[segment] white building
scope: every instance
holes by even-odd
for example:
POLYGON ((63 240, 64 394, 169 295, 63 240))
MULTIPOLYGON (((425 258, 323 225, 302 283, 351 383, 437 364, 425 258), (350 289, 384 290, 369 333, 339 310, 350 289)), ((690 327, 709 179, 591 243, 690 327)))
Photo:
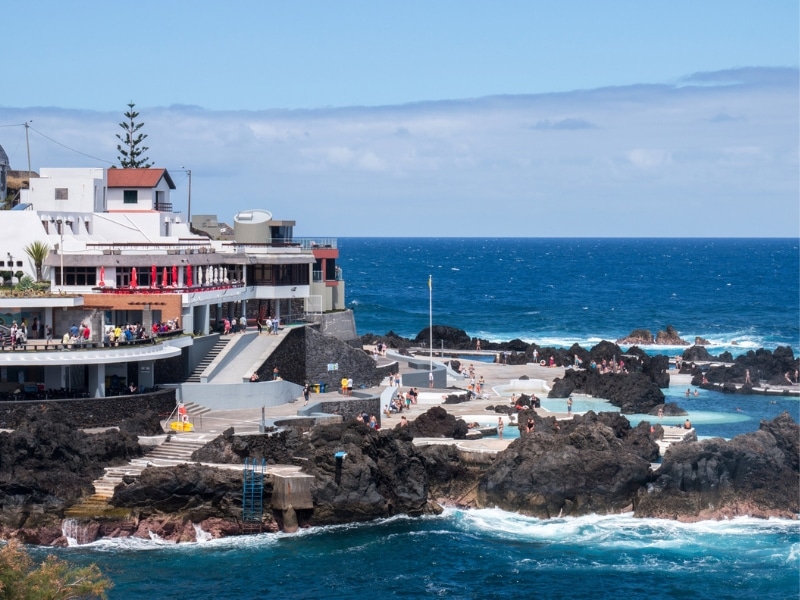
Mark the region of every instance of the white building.
MULTIPOLYGON (((216 329, 223 319, 246 315, 251 324, 272 315, 285 322, 328 310, 344 308, 344 282, 336 262, 338 251, 335 240, 305 240, 292 237, 294 221, 277 221, 265 210, 244 211, 235 216, 236 241, 217 241, 192 233, 181 213, 173 211, 170 192, 176 188, 166 169, 42 169, 13 211, 0 211, 0 225, 4 232, 0 246, 0 274, 17 281, 20 275, 35 277, 36 265, 25 249, 38 240, 52 249, 43 264, 43 278, 51 283, 49 296, 0 296, 0 333, 14 322, 27 321, 30 340, 43 339, 45 325, 51 326, 56 340, 73 325, 84 322, 91 328, 93 343, 102 342, 104 333, 111 326, 139 323, 150 332, 154 323, 170 320, 179 322, 184 332, 204 335, 216 329)), ((50 388, 67 387, 65 371, 71 364, 88 365, 88 393, 102 397, 109 372, 127 362, 141 362, 139 385, 153 386, 153 361, 180 354, 180 348, 193 344, 188 336, 159 348, 98 349, 87 364, 87 353, 53 358, 52 353, 0 353, 0 382, 36 381, 50 388)))

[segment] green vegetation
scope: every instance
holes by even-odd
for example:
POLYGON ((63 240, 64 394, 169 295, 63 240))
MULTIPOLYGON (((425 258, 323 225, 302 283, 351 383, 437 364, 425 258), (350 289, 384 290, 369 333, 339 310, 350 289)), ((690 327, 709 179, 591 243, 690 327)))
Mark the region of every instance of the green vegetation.
POLYGON ((33 278, 25 274, 19 281, 15 289, 16 291, 21 292, 29 292, 33 291, 34 287, 34 283, 33 278))
POLYGON ((107 598, 106 591, 112 587, 112 582, 103 575, 95 564, 85 567, 76 567, 51 555, 42 563, 37 566, 18 540, 10 540, 4 547, 0 548, 0 600, 61 600, 98 598, 103 599, 107 598))
POLYGON ((50 250, 47 243, 40 241, 34 241, 23 249, 26 253, 34 262, 36 270, 36 281, 42 281, 42 266, 48 255, 50 250))
POLYGON ((135 120, 140 114, 134 110, 135 104, 132 102, 128 104, 129 110, 124 113, 124 118, 129 119, 118 124, 125 131, 124 135, 116 134, 116 137, 123 143, 116 146, 120 155, 118 159, 122 168, 149 168, 153 164, 148 162, 150 158, 142 156, 150 147, 140 145, 149 136, 139 132, 145 123, 136 123, 135 120))

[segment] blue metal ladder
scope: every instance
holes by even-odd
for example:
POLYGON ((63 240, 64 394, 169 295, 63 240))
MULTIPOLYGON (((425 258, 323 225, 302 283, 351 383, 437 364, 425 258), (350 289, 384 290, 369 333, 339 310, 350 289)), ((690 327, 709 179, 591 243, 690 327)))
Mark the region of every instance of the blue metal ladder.
POLYGON ((262 458, 260 463, 255 459, 246 458, 244 462, 243 479, 242 510, 242 533, 260 533, 262 529, 263 503, 263 491, 266 466, 266 460, 262 458))

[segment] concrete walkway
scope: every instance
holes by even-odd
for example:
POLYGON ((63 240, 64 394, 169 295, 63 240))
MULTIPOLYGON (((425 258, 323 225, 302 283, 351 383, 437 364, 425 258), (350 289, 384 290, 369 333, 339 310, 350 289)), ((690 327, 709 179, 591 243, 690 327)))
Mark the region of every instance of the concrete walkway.
POLYGON ((257 369, 284 338, 290 329, 283 328, 277 335, 251 333, 239 334, 245 338, 236 343, 236 351, 227 356, 220 364, 216 372, 208 382, 216 384, 243 383, 257 369))

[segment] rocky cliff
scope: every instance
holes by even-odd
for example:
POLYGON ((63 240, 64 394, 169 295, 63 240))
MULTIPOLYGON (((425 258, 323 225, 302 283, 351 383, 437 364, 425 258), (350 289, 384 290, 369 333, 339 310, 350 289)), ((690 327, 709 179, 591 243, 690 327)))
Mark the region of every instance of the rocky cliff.
POLYGON ((800 510, 800 476, 798 470, 798 462, 800 455, 800 429, 787 412, 772 421, 761 423, 759 431, 738 436, 729 441, 714 439, 671 446, 651 481, 641 492, 636 511, 636 516, 669 518, 687 521, 724 518, 742 515, 766 517, 796 518, 800 510))
MULTIPOLYGON (((432 431, 407 427, 377 431, 356 421, 314 427, 308 435, 287 431, 270 435, 236 436, 227 431, 195 456, 239 465, 245 457, 302 465, 302 471, 314 477, 311 489, 313 508, 296 511, 300 527, 367 520, 399 514, 418 515, 440 512, 442 503, 481 507, 494 506, 541 517, 634 511, 636 515, 691 520, 741 515, 793 517, 800 512, 800 429, 787 413, 761 425, 759 431, 726 441, 717 439, 672 446, 657 472, 649 467, 659 454, 655 442, 664 430, 645 422, 634 428, 620 413, 587 413, 562 422, 533 414, 536 430, 515 440, 486 467, 465 464, 454 445, 415 447, 412 437, 432 431), (346 453, 344 460, 336 460, 336 452, 346 453)), ((60 521, 65 509, 89 492, 90 482, 104 467, 142 453, 131 434, 116 431, 91 436, 76 431, 53 414, 31 414, 30 422, 13 434, 0 434, 0 522, 3 536, 19 535, 35 543, 53 543, 60 535, 60 521)), ((148 468, 137 478, 127 477, 117 486, 109 513, 86 526, 95 535, 148 537, 152 532, 172 541, 194 540, 193 522, 218 536, 240 533, 242 472, 193 464, 169 468, 148 468)), ((272 486, 264 489, 265 529, 274 530, 280 523, 270 513, 272 486)), ((440 418, 438 406, 422 422, 453 425, 440 418)))

